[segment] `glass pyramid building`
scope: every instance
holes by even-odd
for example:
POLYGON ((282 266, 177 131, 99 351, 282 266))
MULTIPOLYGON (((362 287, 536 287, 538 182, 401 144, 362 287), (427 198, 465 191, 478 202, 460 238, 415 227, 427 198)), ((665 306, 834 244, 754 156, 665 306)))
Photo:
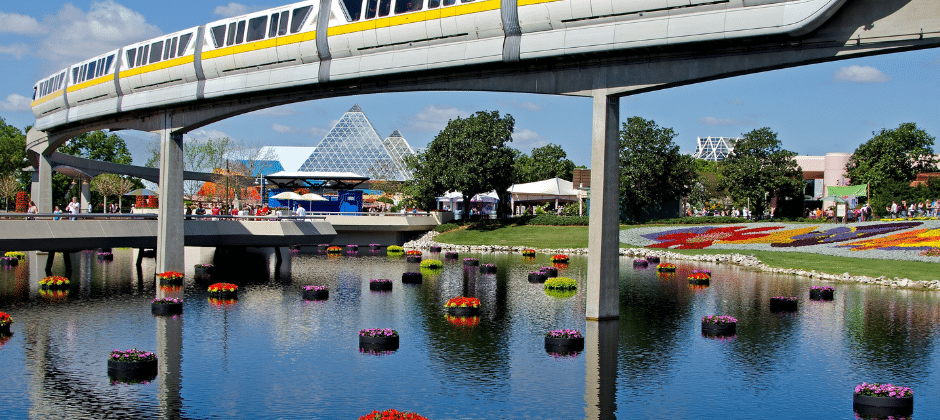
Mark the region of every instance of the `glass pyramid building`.
POLYGON ((693 158, 706 160, 716 162, 725 160, 733 151, 735 142, 740 138, 716 137, 707 137, 703 138, 699 137, 697 140, 697 146, 693 158))
POLYGON ((386 174, 384 178, 388 180, 403 181, 411 179, 411 173, 407 171, 402 158, 415 154, 398 130, 383 141, 359 106, 356 105, 346 112, 317 146, 315 150, 300 167, 301 172, 351 172, 364 176, 375 177, 377 172, 386 174))

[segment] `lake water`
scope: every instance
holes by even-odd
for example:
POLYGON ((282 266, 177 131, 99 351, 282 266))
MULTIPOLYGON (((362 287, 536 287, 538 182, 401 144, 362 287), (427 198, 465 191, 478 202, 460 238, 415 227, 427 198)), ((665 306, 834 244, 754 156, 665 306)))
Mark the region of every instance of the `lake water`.
MULTIPOLYGON (((139 277, 132 250, 115 250, 115 261, 99 263, 93 253, 73 254, 72 287, 65 298, 39 293, 37 263, 0 271, 0 310, 13 315, 13 335, 0 340, 0 418, 356 418, 373 410, 391 408, 416 412, 432 419, 549 418, 738 419, 853 419, 852 390, 861 381, 890 382, 915 389, 914 419, 940 419, 940 344, 940 297, 939 293, 837 283, 834 302, 809 301, 808 292, 814 280, 752 272, 736 266, 680 262, 677 275, 660 277, 653 268, 635 271, 629 259, 621 259, 620 321, 598 323, 584 321, 585 258, 575 256, 558 274, 576 279, 581 287, 572 298, 546 296, 541 285, 527 282, 528 271, 550 264, 547 254, 531 259, 502 254, 460 254, 497 264, 498 274, 484 275, 453 261, 418 285, 401 284, 401 273, 418 268, 400 258, 363 250, 356 256, 329 257, 312 253, 286 255, 279 268, 271 255, 207 253, 187 249, 187 262, 215 262, 219 270, 211 280, 240 284, 238 302, 222 304, 208 300, 207 282, 188 273, 184 289, 159 289, 152 280, 153 260, 146 258, 139 277), (161 367, 155 380, 141 384, 112 383, 107 374, 106 360, 110 350, 136 348, 157 353, 161 367), (544 350, 543 337, 548 330, 573 327, 586 333, 586 350, 574 356, 551 355, 544 350), (401 348, 387 355, 359 352, 358 329, 391 327, 401 334, 401 348), (458 326, 446 317, 443 304, 458 295, 476 296, 482 301, 480 318, 458 326), (713 313, 738 317, 737 336, 719 339, 701 336, 700 318, 713 313), (184 297, 184 314, 173 318, 153 317, 148 306, 156 295, 184 297), (781 315, 768 310, 771 296, 800 296, 799 312, 781 315), (329 300, 311 303, 300 298, 302 285, 328 285, 329 300), (685 277, 695 268, 714 272, 710 288, 690 288, 685 277), (375 277, 395 279, 392 292, 370 292, 368 282, 375 277)), ((65 272, 59 260, 54 273, 65 272)), ((444 256, 425 252, 425 259, 444 256)))

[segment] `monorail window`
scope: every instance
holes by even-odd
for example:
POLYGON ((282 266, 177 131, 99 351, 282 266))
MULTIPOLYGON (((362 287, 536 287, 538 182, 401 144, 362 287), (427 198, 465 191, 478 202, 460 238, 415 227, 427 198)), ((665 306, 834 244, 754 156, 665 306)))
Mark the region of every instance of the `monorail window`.
POLYGON ((38 88, 34 87, 34 92, 32 100, 33 99, 34 101, 37 97, 37 89, 38 88))
POLYGON ((450 6, 455 4, 456 2, 456 0, 443 0, 444 7, 445 6, 450 6))
POLYGON ((288 33, 289 18, 290 12, 288 11, 283 11, 280 15, 280 22, 278 28, 278 36, 282 36, 288 33))
POLYGON ((293 14, 291 24, 291 32, 292 34, 300 32, 310 12, 311 6, 305 6, 293 10, 293 14))
POLYGON ((106 61, 105 70, 106 68, 105 74, 111 74, 112 72, 112 65, 114 61, 115 55, 111 55, 107 57, 106 61))
POLYGON ((376 16, 378 0, 366 0, 368 1, 366 13, 366 19, 371 19, 375 17, 376 16))
POLYGON ((169 39, 165 41, 165 46, 167 47, 163 49, 163 53, 162 60, 164 61, 168 59, 169 59, 169 55, 171 50, 172 50, 172 41, 173 40, 169 39))
POLYGON ((78 83, 79 73, 80 69, 76 67, 72 69, 72 84, 74 84, 78 83))
POLYGON ((379 17, 384 17, 389 15, 391 8, 391 0, 380 0, 379 7, 379 14, 378 12, 379 17))
POLYGON ((177 53, 178 42, 179 38, 175 37, 174 37, 172 41, 172 46, 166 47, 169 52, 169 58, 172 58, 171 59, 176 57, 177 53))
POLYGON ((248 21, 248 26, 246 40, 249 42, 257 41, 265 38, 265 34, 267 27, 267 16, 261 16, 252 19, 248 21))
POLYGON ((145 45, 142 47, 142 51, 140 54, 141 61, 140 65, 147 65, 148 63, 148 57, 150 49, 150 45, 148 44, 149 45, 145 45))
POLYGON ((211 28, 211 32, 213 37, 213 41, 215 48, 221 48, 224 44, 225 37, 226 31, 225 25, 222 25, 211 28))
POLYGON ((468 3, 473 1, 475 0, 461 0, 461 3, 468 3))
POLYGON ((440 5, 440 0, 429 0, 428 4, 428 8, 431 9, 438 8, 440 5))
POLYGON ((245 21, 239 21, 237 26, 237 30, 236 35, 235 44, 240 44, 244 42, 244 37, 245 33, 246 25, 245 21))
POLYGON ((234 22, 228 25, 228 34, 226 40, 226 46, 230 46, 234 44, 235 43, 235 39, 236 27, 237 23, 234 22))
POLYGON ((348 22, 352 22, 359 21, 361 13, 362 5, 362 0, 343 0, 340 4, 342 7, 346 18, 348 22))
POLYGON ((423 0, 396 0, 395 9, 395 14, 399 14, 417 11, 421 10, 423 6, 423 0))
POLYGON ((100 77, 103 75, 104 71, 104 58, 103 58, 99 60, 98 60, 96 65, 96 69, 94 77, 100 77))
POLYGON ((159 41, 151 44, 150 48, 149 61, 151 63, 155 63, 161 61, 163 51, 163 47, 164 41, 159 41))
POLYGON ((273 13, 270 17, 270 25, 268 33, 268 38, 273 38, 277 36, 277 28, 279 20, 279 13, 273 13))
POLYGON ((177 53, 178 56, 184 56, 193 35, 191 34, 185 34, 179 37, 179 47, 177 53))
POLYGON ((89 80, 93 79, 95 75, 96 63, 97 62, 93 61, 88 64, 88 66, 86 76, 85 75, 84 80, 89 80))

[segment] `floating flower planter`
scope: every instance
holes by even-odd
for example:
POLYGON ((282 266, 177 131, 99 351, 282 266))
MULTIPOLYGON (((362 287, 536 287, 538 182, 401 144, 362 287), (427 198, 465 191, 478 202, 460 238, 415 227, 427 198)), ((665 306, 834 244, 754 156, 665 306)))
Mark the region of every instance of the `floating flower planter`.
POLYGON ((468 317, 462 316, 454 316, 447 314, 449 315, 445 315, 447 321, 451 324, 460 327, 474 327, 480 324, 480 316, 472 316, 468 317))
POLYGON ((400 246, 394 245, 392 245, 387 248, 387 255, 397 256, 402 254, 404 253, 404 249, 400 246))
POLYGON ((375 251, 377 251, 381 249, 381 244, 373 243, 371 244, 369 244, 370 250, 375 251))
POLYGON ((147 381, 151 380, 157 376, 158 361, 155 354, 135 349, 129 350, 116 350, 112 351, 108 359, 107 368, 109 378, 125 381, 147 381))
POLYGON ((547 276, 544 272, 540 271, 533 271, 528 273, 528 281, 532 283, 543 283, 547 280, 547 276))
POLYGON ((157 316, 169 316, 182 314, 183 308, 183 302, 181 299, 173 298, 161 298, 152 300, 151 305, 151 314, 157 316))
POLYGON ((443 268, 443 262, 433 259, 429 259, 421 262, 420 267, 424 269, 430 269, 434 270, 443 268))
POLYGON ((392 409, 382 411, 374 411, 366 415, 360 417, 359 420, 429 420, 425 417, 421 416, 416 413, 406 412, 402 412, 392 409))
POLYGON ((497 267, 495 264, 491 264, 487 263, 488 264, 480 264, 479 269, 480 273, 489 274, 493 274, 497 273, 497 267))
POLYGON ((475 258, 464 258, 463 263, 464 266, 478 266, 479 264, 479 260, 475 258))
POLYGON ((329 291, 326 286, 312 285, 307 285, 302 288, 302 298, 305 300, 327 300, 329 296, 329 291))
POLYGON ((701 321, 701 331, 703 335, 710 336, 728 336, 736 334, 736 325, 738 321, 736 318, 725 315, 709 315, 703 317, 701 321))
POLYGON ((387 328, 383 329, 377 328, 370 328, 368 329, 363 329, 359 331, 359 347, 362 349, 368 349, 384 351, 391 350, 395 350, 399 348, 399 335, 397 331, 387 328))
POLYGON ((326 249, 328 254, 341 254, 343 250, 342 249, 341 247, 337 246, 331 246, 326 249))
POLYGON ((208 291, 210 294, 210 298, 222 300, 234 300, 238 298, 238 286, 234 284, 228 283, 216 283, 209 286, 208 291))
POLYGON ((645 260, 646 259, 649 263, 657 264, 661 261, 659 256, 646 256, 645 260))
POLYGON ((5 267, 14 267, 18 266, 19 259, 12 257, 5 257, 7 256, 0 258, 0 266, 5 267))
POLYGON ((62 290, 70 288, 70 283, 69 279, 64 277, 58 276, 49 276, 51 277, 46 277, 40 280, 39 283, 41 289, 52 290, 62 290))
POLYGON ((858 415, 868 416, 889 417, 908 416, 913 413, 913 392, 910 388, 889 384, 869 383, 862 383, 856 387, 853 396, 853 408, 858 415))
POLYGON ((13 258, 18 260, 22 260, 25 259, 25 253, 17 251, 9 251, 4 254, 4 257, 9 258, 13 258))
POLYGON ((320 251, 324 251, 328 249, 329 245, 327 244, 320 244, 317 247, 319 252, 320 251))
POLYGON ((657 267, 657 271, 667 273, 671 273, 676 271, 676 265, 671 263, 658 263, 656 269, 657 267))
POLYGON ((194 264, 194 270, 195 276, 202 277, 211 275, 215 267, 211 264, 194 264))
POLYGON ((546 295, 553 298, 560 299, 567 299, 573 297, 577 294, 577 289, 545 289, 544 291, 546 295))
POLYGON ((549 331, 544 338, 544 345, 547 352, 562 354, 568 354, 578 352, 584 349, 584 338, 580 331, 567 329, 549 331))
POLYGON ((533 249, 526 249, 522 251, 522 256, 525 257, 535 257, 536 255, 536 251, 533 249))
POLYGON ((546 280, 543 288, 547 291, 551 291, 566 292, 564 291, 572 292, 577 289, 577 282, 573 279, 565 277, 559 277, 555 278, 551 278, 546 280))
POLYGON ((557 277, 558 275, 558 269, 555 267, 542 267, 538 270, 540 271, 546 275, 546 277, 550 278, 557 277))
POLYGON ((706 286, 710 285, 710 276, 703 273, 694 273, 688 276, 688 280, 689 284, 695 285, 706 286))
POLYGON ((811 300, 815 300, 830 301, 834 300, 834 288, 827 286, 813 286, 810 290, 809 296, 811 300))
POLYGON ((566 264, 570 261, 568 255, 564 254, 557 254, 552 256, 551 260, 553 263, 566 264))
POLYGON ((648 266, 649 262, 648 260, 644 259, 636 259, 634 260, 633 261, 633 266, 636 267, 644 268, 648 266))
POLYGON ((770 310, 774 312, 794 312, 798 310, 798 297, 788 297, 778 296, 776 297, 771 297, 770 302, 770 310))
POLYGON ((182 285, 184 276, 183 274, 178 272, 168 271, 169 272, 158 273, 157 276, 160 280, 160 284, 165 285, 182 285))
POLYGON ((421 251, 415 250, 410 250, 406 252, 406 261, 410 263, 420 263, 422 259, 422 255, 421 251))
POLYGON ((692 274, 696 274, 703 275, 709 278, 711 278, 712 274, 710 270, 702 269, 696 269, 692 271, 692 274))
POLYGON ((4 312, 0 312, 0 335, 10 335, 11 331, 10 332, 10 327, 14 322, 11 316, 4 312))
POLYGON ((480 301, 478 298, 470 297, 463 297, 461 296, 452 298, 446 302, 445 306, 449 315, 460 317, 479 316, 479 311, 480 301))
POLYGON ((97 260, 100 261, 113 261, 113 253, 109 252, 97 252, 97 260))
POLYGON ((418 272, 406 272, 402 274, 402 284, 421 284, 423 279, 422 274, 418 272))
POLYGON ((430 246, 429 248, 430 252, 435 253, 439 253, 442 251, 442 247, 440 246, 430 246))
POLYGON ((358 251, 359 246, 356 244, 349 244, 346 246, 347 250, 356 251, 358 251))
POLYGON ((370 291, 392 291, 392 281, 389 279, 371 279, 370 282, 370 291))
POLYGON ((458 259, 458 253, 456 252, 446 252, 445 255, 445 259, 448 260, 454 260, 458 259))

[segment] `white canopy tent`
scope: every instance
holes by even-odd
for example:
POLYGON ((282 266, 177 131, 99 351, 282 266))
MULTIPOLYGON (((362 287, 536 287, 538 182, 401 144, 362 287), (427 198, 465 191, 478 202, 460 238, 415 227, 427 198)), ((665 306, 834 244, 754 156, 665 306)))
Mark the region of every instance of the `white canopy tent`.
POLYGON ((511 195, 511 205, 514 210, 516 202, 530 202, 534 201, 541 202, 550 201, 554 200, 556 209, 560 201, 580 202, 580 198, 585 197, 586 193, 582 190, 574 188, 572 182, 562 179, 556 177, 551 179, 529 183, 521 184, 515 184, 507 190, 511 195))
MULTIPOLYGON (((456 210, 455 203, 463 203, 463 196, 461 192, 448 192, 442 197, 437 197, 438 207, 440 210, 442 203, 448 203, 448 208, 456 214, 460 214, 462 212, 456 210)), ((471 203, 484 203, 484 210, 489 207, 491 210, 494 204, 499 202, 499 198, 495 191, 490 191, 490 192, 478 194, 471 198, 471 203)))

